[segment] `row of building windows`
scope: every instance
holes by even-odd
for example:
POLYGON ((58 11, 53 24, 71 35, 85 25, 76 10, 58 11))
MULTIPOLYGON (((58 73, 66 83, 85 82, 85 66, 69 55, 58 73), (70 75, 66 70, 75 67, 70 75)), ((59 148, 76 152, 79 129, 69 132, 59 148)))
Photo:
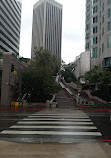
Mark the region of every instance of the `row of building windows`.
POLYGON ((14 7, 16 11, 14 12, 18 12, 16 13, 20 16, 18 17, 21 17, 21 10, 17 5, 16 1, 10 1, 13 6, 14 7), (14 2, 15 2, 15 3, 14 4, 14 2))
MULTIPOLYGON (((11 31, 9 31, 1 22, 1 26, 5 31, 8 36, 12 36, 10 37, 14 39, 15 42, 16 40, 17 44, 19 42, 19 38, 18 38, 11 33, 11 31)), ((2 30, 2 29, 1 28, 1 30, 2 30)))
MULTIPOLYGON (((92 34, 98 33, 98 26, 94 26, 92 29, 92 34)), ((110 31, 111 29, 111 22, 110 20, 107 24, 107 30, 110 31)), ((86 26, 86 30, 87 32, 90 28, 90 24, 87 24, 86 26)), ((102 29, 102 37, 104 34, 104 26, 102 29)))
POLYGON ((18 2, 16 1, 18 0, 13 0, 19 11, 21 12, 21 4, 18 2))
MULTIPOLYGON (((8 47, 12 50, 13 50, 14 53, 19 53, 7 43, 6 44, 6 40, 5 42, 2 38, 1 41, 2 42, 8 47)), ((9 51, 9 50, 8 49, 8 51, 9 51)))
MULTIPOLYGON (((1 14, 1 18, 4 22, 11 30, 16 36, 18 39, 20 36, 19 32, 17 35, 17 33, 9 24, 4 18, 1 14)), ((1 24, 5 29, 6 27, 2 25, 2 22, 1 24)))
POLYGON ((61 25, 62 17, 62 10, 58 9, 55 6, 51 5, 48 2, 46 9, 47 7, 46 16, 46 31, 47 29, 45 36, 45 47, 49 49, 55 54, 58 56, 60 56, 61 46, 61 34, 60 35, 59 31, 61 32, 61 27, 62 23, 61 25), (53 23, 53 27, 49 25, 49 24, 53 23), (50 32, 50 34, 48 30, 51 29, 50 32), (53 20, 56 19, 56 22, 53 20), (55 41, 58 41, 56 44, 55 41), (57 38, 57 34, 59 35, 57 38), (50 13, 52 12, 53 14, 50 13), (58 20, 57 18, 58 16, 58 20), (56 52, 53 52, 54 51, 56 52))
MULTIPOLYGON (((97 58, 98 54, 98 50, 96 46, 95 48, 92 48, 92 50, 91 54, 92 58, 97 58)), ((111 48, 111 35, 108 35, 107 38, 107 48, 111 48)), ((102 53, 104 53, 104 42, 102 45, 102 53)), ((99 50, 99 55, 101 55, 101 47, 99 50)), ((88 49, 88 44, 87 46, 88 42, 86 45, 86 49, 88 49)))
POLYGON ((93 4, 98 2, 98 0, 93 0, 93 4))
POLYGON ((11 2, 10 4, 8 0, 5 0, 10 8, 11 8, 11 10, 20 23, 21 23, 21 19, 20 21, 21 17, 21 14, 17 14, 16 10, 15 9, 12 5, 11 2))
MULTIPOLYGON (((14 22, 14 20, 13 22, 11 18, 9 18, 9 17, 1 7, 1 9, 2 13, 8 18, 6 19, 10 19, 9 20, 20 34, 20 27, 19 26, 17 27, 14 22)), ((2 16, 2 15, 1 14, 1 16, 2 16)))
POLYGON ((18 43, 15 43, 15 41, 11 41, 13 40, 3 32, 0 30, 0 32, 7 40, 8 38, 8 41, 12 43, 18 50, 19 48, 18 43))
MULTIPOLYGON (((5 9, 6 9, 6 12, 7 12, 8 16, 10 15, 10 18, 14 20, 14 23, 16 23, 17 26, 20 27, 20 22, 17 21, 16 17, 12 14, 12 10, 11 11, 9 10, 10 7, 7 6, 8 5, 7 3, 6 4, 5 3, 2 3, 2 6, 4 6, 5 9)), ((2 13, 4 9, 2 9, 2 13)), ((3 7, 2 8, 3 8, 3 7)), ((6 13, 5 14, 6 14, 6 13)))
POLYGON ((0 51, 7 52, 9 52, 9 50, 7 50, 7 49, 0 45, 0 51))

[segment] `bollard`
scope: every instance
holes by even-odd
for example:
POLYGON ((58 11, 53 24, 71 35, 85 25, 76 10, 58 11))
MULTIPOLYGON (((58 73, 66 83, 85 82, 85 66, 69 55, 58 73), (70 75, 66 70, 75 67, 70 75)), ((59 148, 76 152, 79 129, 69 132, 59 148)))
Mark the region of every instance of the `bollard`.
POLYGON ((13 110, 15 107, 15 101, 11 101, 11 109, 13 110))
POLYGON ((18 111, 19 102, 15 102, 15 111, 18 111))
POLYGON ((50 105, 50 100, 46 100, 46 105, 49 109, 50 105))

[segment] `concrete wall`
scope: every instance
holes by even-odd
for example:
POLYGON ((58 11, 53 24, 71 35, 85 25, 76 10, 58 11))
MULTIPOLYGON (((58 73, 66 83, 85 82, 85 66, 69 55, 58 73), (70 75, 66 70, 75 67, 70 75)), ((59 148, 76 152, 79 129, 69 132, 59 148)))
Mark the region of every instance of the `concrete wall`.
POLYGON ((8 107, 10 106, 10 102, 15 99, 18 98, 18 97, 20 93, 20 83, 21 85, 20 79, 20 75, 21 63, 11 54, 13 53, 4 53, 3 65, 2 76, 1 94, 1 106, 4 107, 8 107), (12 71, 11 73, 11 65, 14 64, 15 69, 17 72, 16 76, 12 71))
POLYGON ((74 63, 75 63, 75 68, 74 73, 77 79, 83 76, 84 76, 84 74, 88 71, 90 71, 91 65, 91 58, 90 51, 86 51, 86 52, 81 53, 79 57, 77 57, 74 63))
POLYGON ((100 66, 100 64, 99 60, 100 62, 99 58, 91 58, 91 70, 96 64, 96 66, 100 66))
POLYGON ((78 79, 80 76, 80 70, 81 72, 80 67, 80 56, 75 62, 75 68, 74 73, 76 78, 78 79))
POLYGON ((86 51, 86 52, 81 53, 80 58, 80 66, 81 74, 79 75, 83 76, 86 72, 90 71, 90 51, 86 51))

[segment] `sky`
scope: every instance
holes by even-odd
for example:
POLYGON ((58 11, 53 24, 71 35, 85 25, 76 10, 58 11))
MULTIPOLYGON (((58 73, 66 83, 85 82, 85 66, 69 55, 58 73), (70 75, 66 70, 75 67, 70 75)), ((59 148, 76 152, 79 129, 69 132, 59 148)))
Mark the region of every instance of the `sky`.
MULTIPOLYGON (((57 0, 57 2, 61 3, 63 6, 63 14, 62 33, 62 50, 61 52, 62 60, 67 63, 72 62, 74 61, 76 56, 81 55, 79 54, 85 51, 85 0, 57 0)), ((39 0, 22 0, 22 11, 21 26, 20 45, 20 53, 19 51, 20 56, 28 58, 32 57, 31 56, 31 51, 32 25, 33 7, 33 5, 39 0)))

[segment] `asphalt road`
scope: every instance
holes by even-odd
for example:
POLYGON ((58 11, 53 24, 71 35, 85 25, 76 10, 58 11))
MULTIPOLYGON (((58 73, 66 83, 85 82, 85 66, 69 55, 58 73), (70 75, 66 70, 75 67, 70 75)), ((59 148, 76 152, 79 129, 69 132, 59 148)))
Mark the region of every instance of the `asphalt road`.
POLYGON ((52 143, 57 144, 55 143, 64 144, 68 144, 98 141, 102 141, 111 143, 111 123, 110 116, 111 114, 109 112, 93 111, 69 110, 67 108, 66 110, 54 109, 56 110, 48 109, 50 110, 34 111, 8 111, 6 110, 0 111, 0 139, 3 140, 7 140, 15 142, 19 142, 38 143, 43 144, 52 143))

